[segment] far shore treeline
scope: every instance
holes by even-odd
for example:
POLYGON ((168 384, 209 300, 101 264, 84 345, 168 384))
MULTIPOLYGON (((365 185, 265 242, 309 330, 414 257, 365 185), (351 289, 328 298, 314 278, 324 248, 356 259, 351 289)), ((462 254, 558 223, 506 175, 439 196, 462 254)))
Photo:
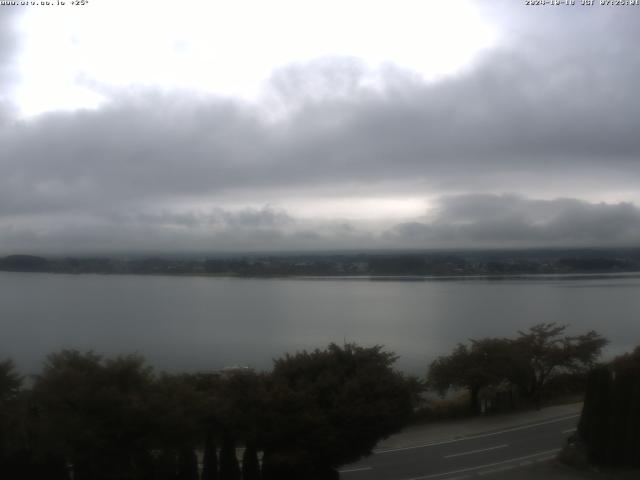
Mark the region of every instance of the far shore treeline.
POLYGON ((193 255, 166 255, 154 256, 144 255, 49 257, 30 255, 10 255, 0 258, 0 271, 66 273, 194 275, 241 276, 420 276, 503 275, 609 273, 640 272, 640 248, 601 249, 565 249, 450 251, 404 252, 345 252, 261 254, 193 255))
POLYGON ((0 477, 9 479, 90 480, 178 480, 329 479, 338 478, 337 468, 370 454, 377 442, 412 422, 428 420, 433 398, 427 391, 465 393, 471 415, 499 406, 513 408, 540 406, 543 401, 571 392, 584 393, 588 373, 595 366, 606 340, 594 331, 574 336, 566 335, 565 325, 538 324, 512 338, 483 338, 459 345, 452 353, 434 360, 423 380, 405 375, 392 368, 397 357, 380 346, 362 347, 354 344, 330 345, 325 349, 286 355, 275 360, 270 372, 258 372, 245 368, 181 374, 155 373, 142 357, 134 355, 106 358, 94 353, 65 350, 48 355, 40 373, 29 379, 22 377, 11 360, 0 361, 0 477))

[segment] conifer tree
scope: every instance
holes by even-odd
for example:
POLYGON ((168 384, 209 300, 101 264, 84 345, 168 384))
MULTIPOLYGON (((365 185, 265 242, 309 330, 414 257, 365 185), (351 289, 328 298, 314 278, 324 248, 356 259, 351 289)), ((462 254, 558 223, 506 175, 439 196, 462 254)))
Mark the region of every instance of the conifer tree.
POLYGON ((178 459, 178 480, 198 480, 198 471, 197 458, 194 449, 185 447, 180 451, 178 459))
POLYGON ((232 436, 228 433, 226 433, 223 438, 220 454, 220 471, 219 480, 240 480, 241 477, 240 470, 236 454, 235 442, 232 436))
POLYGON ((250 444, 246 448, 243 455, 242 470, 242 480, 260 480, 260 468, 257 453, 256 447, 250 444))
POLYGON ((218 469, 218 462, 216 445, 212 435, 207 435, 205 442, 205 446, 203 460, 203 468, 201 480, 219 480, 218 469))

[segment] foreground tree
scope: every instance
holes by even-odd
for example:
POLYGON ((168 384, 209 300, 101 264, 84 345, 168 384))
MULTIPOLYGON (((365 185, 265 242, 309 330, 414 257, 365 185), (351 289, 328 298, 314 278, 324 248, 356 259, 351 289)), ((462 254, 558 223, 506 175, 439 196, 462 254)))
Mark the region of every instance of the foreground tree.
POLYGON ((2 452, 0 476, 10 478, 67 480, 71 474, 75 480, 194 480, 198 478, 196 450, 205 447, 201 480, 239 480, 241 476, 234 445, 244 448, 242 476, 245 480, 302 478, 310 480, 337 478, 337 467, 369 453, 379 440, 401 428, 411 415, 418 396, 419 383, 393 370, 395 356, 379 347, 368 348, 331 345, 325 350, 288 355, 276 361, 272 374, 257 374, 250 371, 156 376, 140 357, 132 356, 105 359, 91 352, 84 353, 68 350, 49 355, 30 392, 21 391, 19 378, 10 362, 2 362, 0 370, 0 418, 17 420, 19 429, 1 427, 0 434, 6 437, 13 429, 21 435, 20 442, 11 437, 11 445, 23 445, 8 456, 2 452), (260 450, 263 454, 262 477, 258 459, 260 450), (9 411, 8 406, 14 404, 19 408, 9 411), (216 443, 222 447, 217 458, 216 443))
POLYGON ((381 346, 365 348, 348 343, 342 347, 332 343, 327 349, 288 355, 276 361, 268 386, 268 404, 261 441, 264 450, 263 479, 292 479, 337 478, 336 467, 354 461, 370 453, 378 441, 402 428, 411 415, 418 396, 419 388, 417 381, 405 377, 391 368, 396 359, 394 354, 383 351, 381 346))
POLYGON ((207 434, 205 438, 205 443, 203 455, 203 465, 201 477, 201 480, 219 480, 218 471, 218 462, 216 445, 211 434, 207 434))
POLYGON ((199 480, 198 469, 198 460, 194 449, 185 446, 181 448, 178 457, 178 474, 177 476, 178 480, 199 480))
POLYGON ((149 415, 148 400, 152 380, 151 371, 140 357, 134 356, 122 357, 106 361, 91 352, 63 351, 48 357, 41 375, 37 377, 33 389, 33 407, 38 411, 37 435, 43 451, 39 454, 63 458, 73 465, 75 480, 92 480, 116 478, 144 478, 144 469, 148 468, 149 436, 153 430, 153 418, 149 415))
POLYGON ((540 407, 544 390, 550 379, 559 374, 572 374, 585 376, 589 369, 594 365, 607 341, 593 330, 582 335, 572 336, 564 335, 567 327, 553 323, 543 323, 534 326, 524 332, 519 332, 517 339, 493 338, 471 340, 470 345, 459 344, 451 354, 437 358, 430 366, 428 376, 429 385, 443 394, 451 387, 467 389, 470 397, 470 409, 474 414, 480 411, 479 393, 485 387, 496 387, 503 384, 517 387, 522 394, 535 402, 536 406, 540 407))
POLYGON ((180 470, 191 470, 188 464, 196 447, 204 443, 206 429, 202 421, 206 404, 201 394, 194 386, 191 375, 182 374, 170 375, 165 373, 156 378, 151 385, 147 404, 151 418, 149 445, 156 450, 173 452, 178 455, 180 470))
POLYGON ((226 433, 223 438, 220 454, 220 472, 219 476, 220 480, 240 480, 241 474, 236 454, 236 447, 234 439, 230 434, 226 433))
POLYGON ((461 388, 469 391, 469 408, 471 413, 480 413, 479 395, 482 388, 498 384, 506 379, 514 378, 517 374, 517 366, 519 362, 511 341, 507 339, 493 338, 478 340, 471 340, 470 345, 459 344, 450 355, 440 357, 433 361, 428 372, 428 384, 443 395, 451 388, 461 388))
POLYGON ((532 327, 527 331, 519 333, 519 338, 515 340, 516 350, 521 358, 520 363, 525 369, 517 378, 520 387, 527 395, 534 400, 538 409, 541 404, 543 390, 548 381, 555 374, 561 371, 586 374, 595 363, 608 341, 594 331, 590 331, 585 334, 577 336, 569 336, 564 334, 568 326, 552 323, 542 323, 532 327))
POLYGON ((243 454, 242 469, 242 480, 260 480, 260 467, 258 459, 256 447, 251 444, 247 445, 243 454))
POLYGON ((618 357, 612 364, 599 366, 590 372, 583 409, 578 427, 577 436, 585 445, 585 452, 591 462, 606 466, 625 466, 640 467, 640 347, 636 347, 635 352, 618 357))
POLYGON ((19 426, 16 423, 17 416, 20 412, 19 395, 23 380, 21 376, 16 372, 14 362, 8 359, 0 362, 0 475, 7 474, 7 470, 13 467, 17 463, 18 459, 25 452, 20 452, 19 426))

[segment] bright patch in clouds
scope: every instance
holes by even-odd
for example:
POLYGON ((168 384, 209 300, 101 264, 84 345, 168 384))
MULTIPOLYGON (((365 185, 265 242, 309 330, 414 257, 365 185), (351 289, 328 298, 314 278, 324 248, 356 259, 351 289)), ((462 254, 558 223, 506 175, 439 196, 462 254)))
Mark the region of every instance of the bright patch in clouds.
POLYGON ((428 201, 423 198, 401 197, 378 198, 372 197, 366 197, 352 198, 336 198, 313 200, 298 200, 286 209, 297 216, 311 218, 315 217, 334 218, 344 217, 354 220, 373 221, 371 220, 408 219, 423 215, 431 206, 428 201))
POLYGON ((73 8, 30 8, 23 19, 24 48, 19 60, 22 81, 14 96, 23 115, 29 116, 52 110, 98 107, 104 99, 103 93, 109 89, 134 85, 168 89, 178 88, 255 100, 274 69, 291 63, 329 56, 345 56, 358 58, 374 71, 387 62, 414 71, 427 80, 453 73, 468 64, 479 51, 494 44, 496 35, 471 4, 465 2, 350 0, 299 1, 295 0, 252 1, 246 0, 223 1, 197 0, 166 1, 159 0, 93 0, 88 6, 73 8))

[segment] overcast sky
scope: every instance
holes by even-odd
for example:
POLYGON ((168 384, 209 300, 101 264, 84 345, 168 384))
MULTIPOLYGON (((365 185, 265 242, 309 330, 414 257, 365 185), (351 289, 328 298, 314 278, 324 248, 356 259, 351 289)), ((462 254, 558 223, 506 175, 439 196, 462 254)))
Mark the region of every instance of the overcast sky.
POLYGON ((526 6, 521 1, 310 1, 290 0, 217 2, 212 0, 152 1, 91 0, 86 6, 0 6, 0 253, 75 254, 138 251, 207 251, 368 248, 636 246, 640 243, 640 104, 637 93, 640 73, 640 6, 526 6))

